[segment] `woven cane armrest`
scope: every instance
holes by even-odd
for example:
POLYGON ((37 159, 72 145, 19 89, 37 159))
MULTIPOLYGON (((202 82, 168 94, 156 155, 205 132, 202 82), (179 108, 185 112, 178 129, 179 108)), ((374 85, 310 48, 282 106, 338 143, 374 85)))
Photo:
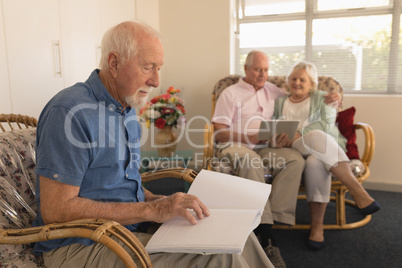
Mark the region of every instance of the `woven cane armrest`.
POLYGON ((109 248, 120 257, 127 267, 137 267, 128 253, 124 250, 125 249, 110 237, 113 236, 121 241, 131 250, 137 255, 143 267, 152 267, 152 265, 148 255, 144 247, 134 234, 118 223, 113 221, 108 221, 101 219, 87 219, 85 220, 80 220, 64 223, 49 224, 44 226, 19 229, 0 229, 0 244, 25 244, 42 241, 72 237, 80 237, 90 239, 98 243, 102 243, 109 248))
POLYGON ((35 118, 24 115, 8 114, 0 114, 0 128, 4 133, 8 130, 21 129, 23 129, 23 125, 26 128, 32 127, 36 127, 37 125, 37 119, 35 118))
MULTIPOLYGON (((152 267, 150 259, 144 247, 134 234, 117 222, 100 219, 86 219, 63 223, 52 224, 36 227, 30 227, 36 215, 36 205, 35 191, 36 177, 34 171, 36 165, 35 148, 37 119, 28 116, 9 114, 0 114, 0 128, 5 133, 0 133, 0 266, 25 267, 43 267, 43 263, 33 256, 31 243, 56 239, 72 237, 88 238, 98 243, 102 243, 116 253, 128 267, 137 267, 130 255, 115 239, 119 240, 137 256, 143 267, 152 267)), ((197 174, 194 170, 180 168, 174 168, 140 174, 144 182, 167 177, 179 178, 192 183, 197 174)))
POLYGON ((147 182, 158 179, 165 178, 176 178, 181 179, 189 183, 192 183, 197 175, 197 174, 198 173, 191 169, 183 168, 166 168, 168 169, 158 170, 147 172, 141 174, 142 182, 147 182))

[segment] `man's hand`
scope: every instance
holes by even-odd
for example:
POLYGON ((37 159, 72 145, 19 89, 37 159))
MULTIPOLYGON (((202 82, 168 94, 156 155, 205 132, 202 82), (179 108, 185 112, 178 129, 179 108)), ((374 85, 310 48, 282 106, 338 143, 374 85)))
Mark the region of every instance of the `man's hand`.
POLYGON ((185 217, 191 224, 197 224, 197 219, 191 214, 190 209, 194 211, 198 219, 202 219, 206 216, 210 215, 208 208, 200 201, 198 197, 191 195, 183 193, 176 193, 171 196, 153 201, 148 203, 151 207, 152 212, 151 213, 152 218, 151 220, 155 222, 162 223, 167 221, 177 216, 185 217))
POLYGON ((127 203, 123 202, 102 202, 84 198, 78 196, 80 187, 68 185, 42 176, 40 176, 41 200, 41 210, 43 219, 46 224, 60 222, 66 222, 79 219, 94 218, 110 219, 118 222, 123 225, 133 224, 148 221, 155 221, 161 223, 171 219, 177 216, 181 216, 187 219, 191 224, 197 224, 197 219, 191 214, 189 210, 193 210, 196 214, 197 218, 201 219, 205 216, 209 216, 209 209, 195 196, 182 193, 177 193, 168 197, 154 195, 145 189, 146 202, 127 203))
POLYGON ((265 141, 260 141, 258 138, 258 133, 249 135, 246 135, 241 133, 233 132, 229 131, 229 129, 227 125, 216 123, 212 123, 214 124, 215 134, 215 141, 220 142, 239 142, 245 144, 253 144, 255 145, 265 141))
POLYGON ((336 107, 341 106, 342 100, 341 94, 338 92, 331 91, 331 92, 325 95, 324 96, 324 101, 327 105, 331 105, 335 108, 338 108, 336 107))

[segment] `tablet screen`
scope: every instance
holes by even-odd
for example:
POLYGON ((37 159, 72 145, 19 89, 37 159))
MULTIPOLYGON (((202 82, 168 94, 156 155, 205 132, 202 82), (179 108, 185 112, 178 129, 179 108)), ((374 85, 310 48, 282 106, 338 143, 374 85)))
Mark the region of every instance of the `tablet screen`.
POLYGON ((273 135, 278 134, 286 133, 289 139, 293 139, 299 123, 299 120, 268 120, 266 121, 262 121, 260 125, 260 129, 258 134, 258 138, 261 140, 270 140, 273 135))

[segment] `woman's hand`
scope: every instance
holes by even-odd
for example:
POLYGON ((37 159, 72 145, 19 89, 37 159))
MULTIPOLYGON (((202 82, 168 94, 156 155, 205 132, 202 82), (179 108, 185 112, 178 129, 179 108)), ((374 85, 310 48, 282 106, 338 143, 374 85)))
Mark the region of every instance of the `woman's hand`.
POLYGON ((288 134, 283 133, 279 135, 275 135, 271 140, 271 147, 276 148, 283 148, 290 147, 294 140, 298 139, 302 135, 298 132, 296 132, 293 139, 288 139, 290 138, 286 135, 288 134))
POLYGON ((292 143, 303 135, 299 134, 301 133, 297 131, 296 132, 292 140, 288 140, 286 143, 286 147, 291 147, 292 143))
POLYGON ((288 134, 283 133, 281 134, 275 134, 271 139, 271 147, 276 148, 281 148, 286 147, 286 144, 289 139, 287 135, 288 134))

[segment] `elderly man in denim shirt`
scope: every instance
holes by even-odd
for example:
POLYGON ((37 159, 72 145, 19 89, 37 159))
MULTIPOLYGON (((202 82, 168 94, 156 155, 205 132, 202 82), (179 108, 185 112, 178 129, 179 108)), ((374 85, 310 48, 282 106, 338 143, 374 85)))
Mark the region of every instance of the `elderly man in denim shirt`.
MULTIPOLYGON (((58 93, 46 106, 40 115, 37 131, 37 194, 39 210, 34 226, 59 222, 64 222, 86 218, 102 218, 116 221, 124 225, 136 235, 144 245, 152 236, 143 232, 146 228, 144 222, 164 222, 177 216, 185 217, 191 224, 195 224, 209 214, 208 208, 195 196, 182 193, 177 193, 168 197, 155 195, 142 187, 139 171, 141 129, 136 116, 135 108, 143 105, 151 89, 159 85, 159 71, 163 63, 163 48, 157 32, 148 26, 133 22, 124 22, 106 32, 102 41, 102 55, 100 70, 94 70, 85 83, 79 83, 58 93), (191 214, 191 210, 195 212, 196 218, 191 214)), ((124 267, 123 263, 106 247, 84 238, 70 238, 35 243, 35 254, 42 254, 46 267, 124 267)), ((149 256, 155 267, 190 267, 194 265, 201 267, 213 266, 218 267, 273 267, 259 245, 256 237, 252 234, 246 244, 242 255, 223 254, 209 255, 156 253, 149 256)))

